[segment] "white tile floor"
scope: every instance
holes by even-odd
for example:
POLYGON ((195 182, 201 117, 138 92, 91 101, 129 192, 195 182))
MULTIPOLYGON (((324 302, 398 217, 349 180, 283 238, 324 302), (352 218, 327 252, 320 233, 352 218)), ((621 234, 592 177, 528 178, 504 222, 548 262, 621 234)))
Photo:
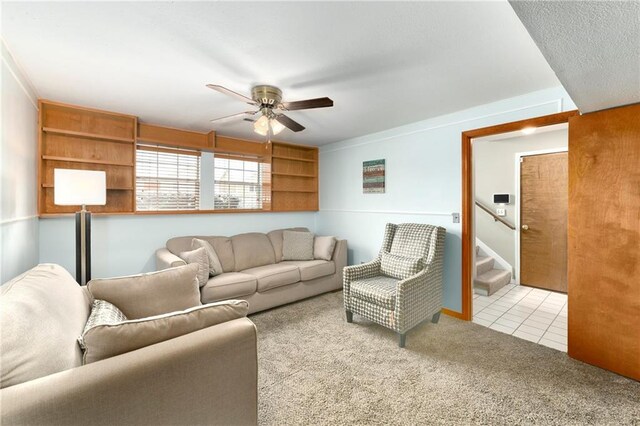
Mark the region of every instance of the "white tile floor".
POLYGON ((553 348, 565 352, 567 351, 567 295, 529 287, 509 284, 491 296, 474 295, 473 302, 473 322, 490 328, 508 334, 553 348))

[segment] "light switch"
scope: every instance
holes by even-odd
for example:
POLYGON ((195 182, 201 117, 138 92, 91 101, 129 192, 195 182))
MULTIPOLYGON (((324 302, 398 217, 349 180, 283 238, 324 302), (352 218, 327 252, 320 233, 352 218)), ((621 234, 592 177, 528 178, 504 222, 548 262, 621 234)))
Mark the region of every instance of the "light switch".
POLYGON ((502 208, 498 208, 500 209, 496 209, 496 212, 497 216, 501 216, 502 217, 506 216, 506 209, 502 208))
POLYGON ((460 223, 460 214, 458 213, 452 213, 452 217, 453 223, 460 223))

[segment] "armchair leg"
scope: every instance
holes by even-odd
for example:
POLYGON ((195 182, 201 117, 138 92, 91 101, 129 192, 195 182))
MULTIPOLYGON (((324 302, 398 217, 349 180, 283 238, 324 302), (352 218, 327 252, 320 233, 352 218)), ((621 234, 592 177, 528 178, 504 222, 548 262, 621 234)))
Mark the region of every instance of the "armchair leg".
POLYGON ((398 333, 399 337, 399 346, 400 348, 404 348, 406 343, 406 333, 398 333))
POLYGON ((346 313, 346 319, 347 323, 352 323, 353 321, 353 313, 349 311, 345 311, 346 313))
POLYGON ((438 323, 438 320, 439 322, 441 312, 438 312, 434 314, 431 321, 433 323, 438 323))

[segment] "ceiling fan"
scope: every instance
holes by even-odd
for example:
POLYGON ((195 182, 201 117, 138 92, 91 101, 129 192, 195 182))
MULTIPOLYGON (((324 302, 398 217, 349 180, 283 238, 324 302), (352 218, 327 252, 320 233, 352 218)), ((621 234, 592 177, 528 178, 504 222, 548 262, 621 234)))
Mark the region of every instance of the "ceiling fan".
POLYGON ((296 132, 302 131, 306 128, 281 112, 288 111, 329 107, 333 107, 333 101, 327 97, 288 102, 282 102, 282 91, 277 87, 266 85, 262 85, 254 86, 251 91, 251 98, 238 93, 219 85, 207 84, 207 87, 256 107, 259 109, 252 111, 247 111, 218 118, 211 120, 211 122, 220 123, 244 117, 244 121, 249 121, 254 123, 254 131, 262 136, 266 136, 270 133, 276 135, 286 128, 296 132), (252 117, 259 113, 262 114, 256 121, 252 117))

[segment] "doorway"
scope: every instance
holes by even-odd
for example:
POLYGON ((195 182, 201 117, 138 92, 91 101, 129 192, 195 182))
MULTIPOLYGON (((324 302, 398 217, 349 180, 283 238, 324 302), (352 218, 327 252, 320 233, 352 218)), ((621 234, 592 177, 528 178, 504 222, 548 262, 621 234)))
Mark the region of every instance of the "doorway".
POLYGON ((462 242, 463 256, 462 273, 463 319, 471 320, 475 312, 475 322, 496 330, 562 350, 567 352, 567 296, 557 290, 566 290, 566 183, 557 182, 562 173, 566 174, 566 133, 564 149, 528 149, 525 144, 515 157, 511 155, 511 181, 517 181, 517 189, 496 185, 492 195, 497 198, 484 198, 484 208, 479 209, 476 203, 475 161, 480 152, 478 141, 484 139, 506 139, 531 133, 549 131, 561 124, 566 129, 569 117, 577 115, 577 110, 465 132, 462 135, 463 181, 462 242), (497 224, 487 238, 503 233, 517 237, 517 251, 512 249, 513 257, 512 262, 489 259, 495 251, 487 244, 488 251, 476 242, 476 217, 482 217, 497 224), (494 277, 502 276, 502 282, 487 295, 474 294, 473 287, 476 276, 485 272, 489 265, 505 271, 493 271, 494 277), (556 233, 564 226, 559 245, 553 238, 541 238, 539 224, 549 223, 556 233), (540 181, 544 171, 564 162, 558 175, 553 173, 540 181), (562 185, 565 190, 559 200, 548 195, 562 185), (550 285, 541 272, 549 269, 548 264, 555 268, 547 274, 555 279, 550 285), (550 207, 542 209, 531 203, 541 199, 550 203, 550 207), (532 286, 520 285, 521 273, 532 286), (520 191, 521 179, 526 187, 520 191), (506 283, 505 274, 510 279, 506 283))

